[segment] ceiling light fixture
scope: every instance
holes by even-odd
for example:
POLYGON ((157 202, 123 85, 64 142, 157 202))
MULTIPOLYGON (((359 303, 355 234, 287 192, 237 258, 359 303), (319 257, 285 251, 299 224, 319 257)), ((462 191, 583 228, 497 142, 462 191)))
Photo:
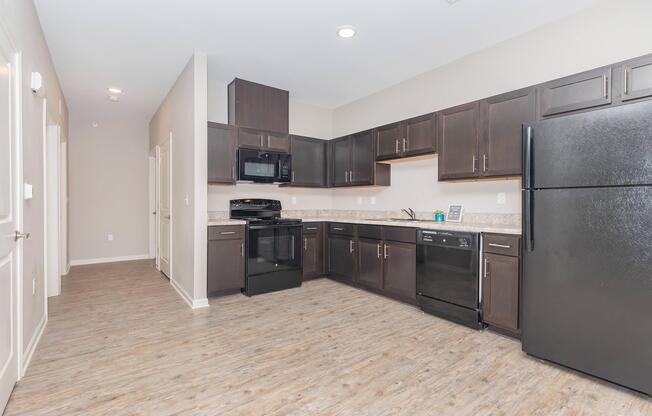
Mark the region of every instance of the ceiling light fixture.
POLYGON ((119 97, 114 95, 109 95, 109 100, 113 102, 117 102, 119 101, 119 97))
POLYGON ((343 26, 342 26, 337 29, 337 35, 342 38, 351 38, 355 36, 356 34, 356 30, 353 26, 347 25, 343 26))
POLYGON ((112 94, 122 94, 122 89, 114 87, 111 87, 107 90, 112 94))

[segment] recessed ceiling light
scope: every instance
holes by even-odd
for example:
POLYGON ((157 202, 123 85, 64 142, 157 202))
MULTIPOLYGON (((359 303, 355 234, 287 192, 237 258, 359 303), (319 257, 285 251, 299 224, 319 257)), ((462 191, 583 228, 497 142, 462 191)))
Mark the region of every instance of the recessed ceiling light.
POLYGON ((112 94, 121 94, 123 92, 122 89, 114 87, 107 88, 109 89, 107 90, 112 94))
POLYGON ((450 5, 452 5, 460 1, 461 0, 444 0, 450 5))
POLYGON ((119 101, 119 97, 114 95, 109 95, 109 97, 110 101, 114 102, 118 102, 119 101))
POLYGON ((91 124, 93 128, 97 128, 99 126, 98 122, 94 121, 95 122, 91 122, 93 123, 91 124))
POLYGON ((355 36, 356 34, 356 30, 353 26, 347 25, 338 28, 337 31, 338 36, 342 38, 351 38, 355 36))

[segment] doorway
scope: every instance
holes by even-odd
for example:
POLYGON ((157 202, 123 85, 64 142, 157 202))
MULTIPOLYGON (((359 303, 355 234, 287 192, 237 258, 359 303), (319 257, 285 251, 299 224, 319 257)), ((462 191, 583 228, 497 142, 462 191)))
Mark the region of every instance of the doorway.
POLYGON ((60 219, 61 203, 60 199, 61 185, 61 157, 60 126, 53 124, 48 124, 46 134, 46 142, 44 147, 45 155, 45 167, 44 171, 45 175, 44 179, 46 195, 45 211, 46 237, 46 253, 45 262, 47 289, 47 297, 59 296, 61 289, 61 228, 60 219))
POLYGON ((157 262, 160 271, 171 279, 172 228, 171 191, 171 143, 172 139, 171 134, 157 147, 157 209, 156 209, 158 225, 157 252, 157 262))

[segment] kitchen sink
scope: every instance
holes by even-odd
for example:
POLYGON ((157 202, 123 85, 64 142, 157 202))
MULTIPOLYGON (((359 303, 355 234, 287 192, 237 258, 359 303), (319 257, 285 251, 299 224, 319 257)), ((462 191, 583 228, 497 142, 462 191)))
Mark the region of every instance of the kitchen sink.
POLYGON ((367 221, 376 221, 397 222, 409 222, 413 223, 424 222, 434 222, 434 220, 420 219, 395 218, 377 218, 373 219, 367 219, 367 221))

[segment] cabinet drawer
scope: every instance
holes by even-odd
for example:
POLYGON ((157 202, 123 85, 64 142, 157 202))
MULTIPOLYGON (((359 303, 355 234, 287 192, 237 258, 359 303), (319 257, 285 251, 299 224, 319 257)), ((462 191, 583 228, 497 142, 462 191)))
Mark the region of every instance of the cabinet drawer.
POLYGON ((226 226, 208 226, 208 241, 219 240, 244 239, 245 233, 245 227, 242 225, 230 225, 226 226))
POLYGON ((341 235, 352 236, 355 234, 355 224, 339 223, 329 223, 329 234, 341 235))
POLYGON ((385 240, 390 241, 402 242, 409 243, 416 243, 416 228, 398 227, 393 227, 385 226, 384 229, 384 234, 385 240))
POLYGON ((483 245, 483 250, 485 253, 489 253, 512 256, 516 257, 520 256, 520 236, 503 234, 484 234, 483 245))
POLYGON ((304 235, 308 235, 317 234, 322 230, 323 224, 318 222, 313 222, 309 223, 304 223, 303 226, 303 231, 304 235))
POLYGON ((382 226, 372 225, 364 225, 362 224, 357 226, 358 232, 358 236, 361 238, 380 240, 382 239, 382 226))

